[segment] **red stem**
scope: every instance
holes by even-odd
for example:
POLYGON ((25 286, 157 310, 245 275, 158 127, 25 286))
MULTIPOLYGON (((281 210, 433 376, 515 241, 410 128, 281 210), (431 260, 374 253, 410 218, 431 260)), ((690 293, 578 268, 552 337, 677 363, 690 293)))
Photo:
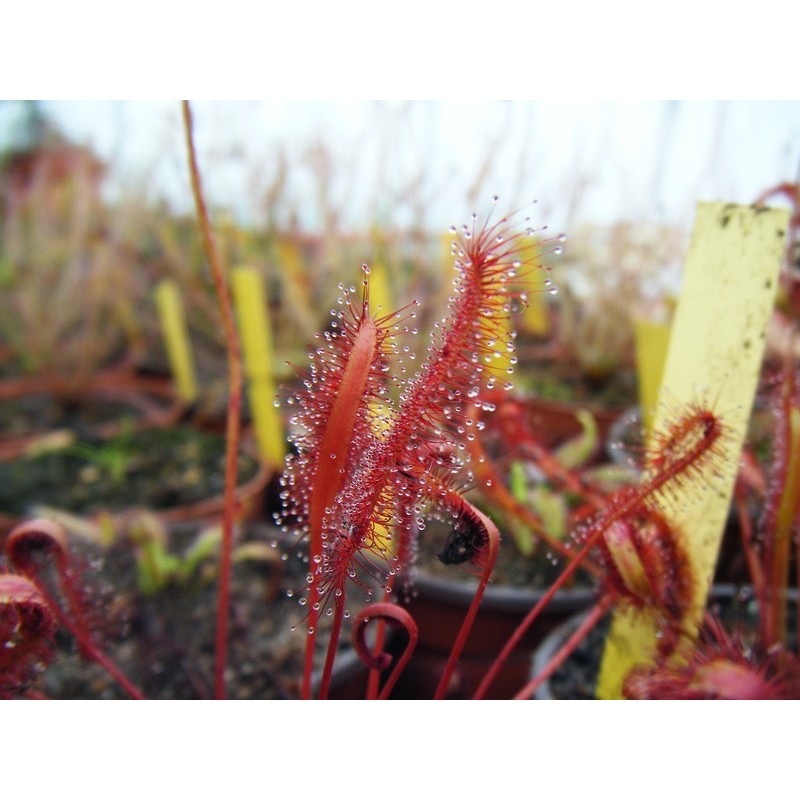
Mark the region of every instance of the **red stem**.
POLYGON ((498 554, 500 537, 499 532, 491 520, 474 507, 470 506, 472 512, 485 529, 488 539, 487 547, 485 556, 486 560, 480 582, 474 595, 466 616, 463 622, 449 656, 433 699, 443 699, 457 662, 465 645, 475 619, 498 554))
POLYGON ((734 489, 734 500, 742 538, 742 545, 750 578, 761 610, 767 608, 767 588, 762 566, 755 547, 753 525, 748 509, 744 486, 737 482, 734 489))
POLYGON ((214 699, 225 699, 225 671, 227 662, 230 591, 237 468, 241 422, 242 369, 240 351, 229 290, 224 270, 215 245, 208 213, 204 199, 193 136, 193 121, 189 101, 182 101, 182 107, 192 187, 206 256, 209 264, 223 324, 227 353, 229 390, 226 423, 226 445, 224 499, 215 646, 214 699))
POLYGON ((513 699, 530 699, 544 681, 548 680, 566 660, 594 627, 603 617, 614 603, 611 595, 607 595, 594 605, 586 617, 571 636, 554 655, 545 667, 518 692, 513 699))
POLYGON ((605 528, 601 528, 593 534, 553 584, 549 588, 516 629, 491 666, 489 670, 479 685, 473 699, 482 699, 493 682, 506 660, 519 643, 527 631, 553 597, 562 587, 577 569, 583 559, 590 551, 605 528))
POLYGON ((133 699, 142 700, 146 699, 142 692, 132 683, 111 658, 107 656, 91 637, 71 586, 69 577, 60 568, 58 572, 61 588, 66 598, 72 617, 66 614, 45 585, 34 572, 27 570, 26 575, 36 586, 43 598, 62 626, 69 630, 78 642, 82 655, 89 660, 96 662, 112 676, 133 699))
POLYGON ((418 641, 418 629, 412 617, 405 609, 387 602, 382 602, 362 610, 356 618, 353 630, 353 642, 358 655, 370 669, 371 673, 370 677, 378 675, 391 664, 391 656, 383 652, 382 643, 386 623, 402 628, 406 631, 408 638, 405 649, 384 685, 377 699, 382 700, 388 699, 398 679, 411 657, 418 641), (366 641, 366 625, 376 619, 379 624, 379 638, 372 652, 366 641))
POLYGON ((145 699, 144 695, 136 688, 120 669, 102 650, 92 637, 82 611, 80 595, 71 572, 65 532, 60 526, 50 520, 35 519, 18 525, 9 535, 6 541, 6 554, 10 563, 34 584, 60 623, 69 630, 78 642, 83 655, 103 667, 123 688, 133 699, 145 699), (59 585, 71 615, 66 614, 39 576, 37 560, 33 556, 34 551, 53 557, 59 585))
POLYGON ((637 487, 626 487, 609 501, 609 506, 593 521, 588 524, 585 542, 572 560, 516 629, 495 660, 476 691, 475 699, 482 699, 510 654, 514 650, 530 627, 557 592, 573 574, 611 524, 632 514, 641 509, 650 497, 673 481, 683 481, 686 472, 698 468, 703 456, 713 448, 723 429, 718 425, 715 434, 707 440, 694 445, 691 451, 674 457, 674 463, 668 468, 655 474, 637 487))
MULTIPOLYGON (((374 669, 370 669, 368 680, 366 698, 368 700, 373 700, 378 698, 380 678, 380 670, 374 669)), ((376 631, 375 642, 373 653, 378 654, 382 652, 385 641, 386 625, 382 618, 378 623, 378 627, 376 631)), ((383 603, 390 605, 389 595, 394 584, 395 572, 388 576, 385 590, 383 603)))
MULTIPOLYGON (((325 663, 324 664, 318 699, 323 700, 327 699, 330 687, 333 667, 338 647, 344 614, 345 594, 346 593, 342 592, 335 597, 333 615, 333 624, 329 637, 325 663)), ((315 631, 308 636, 311 636, 317 632, 315 631)))

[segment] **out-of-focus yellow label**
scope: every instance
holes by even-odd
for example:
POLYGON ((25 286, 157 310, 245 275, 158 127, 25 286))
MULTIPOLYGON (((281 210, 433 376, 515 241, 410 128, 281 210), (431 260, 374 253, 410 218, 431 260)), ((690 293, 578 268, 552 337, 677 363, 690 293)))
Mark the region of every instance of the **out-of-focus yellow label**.
MULTIPOLYGON (((706 603, 732 493, 739 458, 753 402, 764 351, 767 324, 773 308, 788 221, 788 211, 715 203, 699 203, 696 218, 671 334, 661 393, 654 420, 655 432, 666 427, 671 410, 701 401, 721 416, 728 431, 725 441, 725 458, 714 463, 714 476, 699 491, 693 480, 663 496, 662 505, 666 517, 685 537, 684 545, 696 578, 696 592, 686 618, 687 629, 696 631, 706 603)), ((657 641, 657 631, 650 616, 630 609, 615 615, 602 662, 597 691, 599 699, 621 698, 624 678, 634 665, 650 663, 657 641)))
POLYGON ((246 373, 249 384, 250 407, 259 453, 262 459, 276 468, 282 467, 286 452, 286 438, 281 419, 275 405, 276 387, 272 372, 274 350, 268 316, 263 278, 254 268, 238 267, 232 272, 232 287, 242 345, 246 373))
POLYGON ((179 397, 190 404, 197 398, 198 388, 190 341, 186 324, 183 304, 177 284, 171 280, 162 280, 155 289, 155 298, 161 324, 168 359, 179 397))

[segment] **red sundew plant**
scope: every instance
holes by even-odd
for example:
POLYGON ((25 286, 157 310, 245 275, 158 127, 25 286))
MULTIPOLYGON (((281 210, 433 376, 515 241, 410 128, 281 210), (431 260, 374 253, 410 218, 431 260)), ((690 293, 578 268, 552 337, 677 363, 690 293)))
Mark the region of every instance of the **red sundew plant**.
POLYGON ((205 252, 213 282, 225 338, 228 374, 228 398, 226 418, 226 445, 224 487, 224 504, 220 558, 219 603, 217 611, 215 652, 216 656, 214 685, 216 699, 224 699, 226 695, 225 676, 228 647, 228 626, 235 515, 235 495, 237 476, 236 462, 241 432, 241 401, 243 385, 243 368, 228 280, 213 234, 203 192, 200 172, 194 143, 192 110, 188 101, 182 101, 182 110, 192 190, 205 252))
MULTIPOLYGON (((84 657, 97 663, 111 675, 132 699, 144 699, 144 695, 127 677, 108 655, 103 651, 92 633, 92 626, 87 618, 82 586, 70 560, 65 530, 52 520, 36 519, 19 525, 8 535, 5 545, 5 553, 9 563, 35 587, 37 597, 47 608, 47 616, 58 622, 74 636, 84 657), (58 589, 65 602, 63 606, 49 584, 47 563, 51 559, 58 589)), ((5 673, 0 667, 0 681, 5 673)))
POLYGON ((23 576, 11 574, 0 574, 0 699, 9 699, 25 692, 26 685, 33 673, 37 664, 46 664, 53 656, 53 641, 57 625, 55 617, 45 598, 33 582, 23 576))
MULTIPOLYGON (((364 587, 370 597, 375 586, 382 586, 387 602, 397 573, 414 563, 416 537, 428 511, 451 519, 452 531, 440 558, 448 564, 469 564, 481 579, 434 696, 442 697, 476 614, 496 559, 499 533, 493 523, 463 496, 475 479, 492 487, 491 496, 541 537, 539 521, 503 490, 481 445, 480 412, 504 407, 497 394, 511 385, 491 365, 497 353, 515 346, 501 322, 524 301, 510 287, 531 264, 523 264, 520 255, 531 229, 515 233, 510 219, 463 229, 454 246, 457 277, 447 316, 437 327, 423 367, 410 379, 395 369, 402 361, 399 339, 414 316, 413 305, 395 314, 377 318, 370 315, 367 273, 360 305, 354 302, 355 289, 346 292, 320 347, 311 353, 303 391, 291 397, 294 453, 288 457, 284 477, 284 526, 309 540, 308 594, 300 600, 307 606, 308 635, 302 695, 309 698, 320 614, 333 616, 319 697, 326 696, 343 620, 347 617, 347 586, 352 583, 364 587)), ((615 603, 628 602, 651 610, 669 635, 661 640, 664 653, 674 648, 694 589, 677 533, 669 529, 659 514, 659 496, 689 481, 705 481, 713 473, 715 460, 724 457, 725 426, 715 412, 698 403, 675 417, 673 424, 655 438, 645 479, 606 496, 550 460, 513 413, 502 424, 511 439, 534 450, 557 480, 584 495, 595 512, 574 534, 571 543, 547 542, 569 563, 506 644, 477 690, 476 699, 484 696, 506 659, 558 590, 582 567, 600 575, 603 587, 592 617, 592 625, 615 603)), ((360 632, 357 647, 374 671, 384 662, 379 646, 368 655, 360 632)), ((392 621, 406 628, 411 648, 416 636, 411 622, 392 621)))
POLYGON ((737 481, 734 498, 751 585, 755 618, 727 624, 715 613, 707 613, 697 642, 689 641, 679 650, 682 660, 679 664, 661 657, 654 666, 635 670, 626 680, 624 691, 628 697, 652 699, 773 699, 800 698, 800 657, 798 653, 797 586, 793 598, 790 587, 800 556, 800 398, 796 365, 789 359, 771 389, 774 424, 770 459, 762 479, 737 481), (756 518, 748 501, 753 494, 761 505, 756 518))
POLYGON ((787 654, 778 649, 754 651, 741 630, 730 632, 718 618, 711 613, 704 622, 698 640, 689 650, 685 662, 662 661, 653 667, 643 667, 632 670, 626 677, 623 687, 624 695, 630 699, 771 700, 800 698, 800 680, 797 657, 786 659, 787 654))
POLYGON ((477 564, 486 585, 496 551, 496 530, 491 522, 466 501, 461 490, 473 479, 467 467, 464 433, 473 422, 472 408, 485 406, 484 393, 507 381, 491 365, 497 354, 515 347, 502 322, 525 302, 511 285, 519 285, 520 273, 535 266, 522 260, 525 246, 534 232, 531 228, 517 231, 509 217, 477 228, 474 223, 462 229, 453 246, 457 275, 446 318, 436 325, 425 362, 412 378, 391 371, 400 359, 397 337, 410 331, 406 323, 414 317, 413 306, 393 315, 376 318, 370 315, 367 273, 361 305, 355 306, 349 292, 319 347, 311 353, 304 391, 288 401, 297 408, 291 420, 297 431, 292 438, 296 453, 288 457, 284 477, 285 521, 309 539, 308 643, 302 695, 309 698, 318 617, 324 611, 334 617, 321 693, 324 697, 343 618, 347 615, 345 594, 348 581, 361 582, 359 571, 373 577, 390 593, 395 572, 411 563, 415 534, 424 527, 423 509, 428 505, 455 518, 470 541, 462 559, 477 564))
POLYGON ((503 648, 476 691, 476 700, 483 697, 505 661, 556 593, 588 558, 596 556, 607 573, 598 600, 583 624, 554 656, 551 662, 515 696, 520 699, 532 696, 538 687, 571 653, 613 605, 629 603, 653 614, 663 633, 659 648, 664 657, 671 654, 680 642, 684 627, 683 617, 696 586, 681 554, 680 533, 667 526, 660 514, 660 497, 689 482, 707 482, 715 472, 715 463, 724 458, 727 429, 720 416, 711 409, 698 404, 677 415, 664 432, 654 437, 648 455, 649 470, 638 484, 624 487, 610 496, 602 509, 578 528, 573 535, 578 548, 561 574, 529 613, 503 648))

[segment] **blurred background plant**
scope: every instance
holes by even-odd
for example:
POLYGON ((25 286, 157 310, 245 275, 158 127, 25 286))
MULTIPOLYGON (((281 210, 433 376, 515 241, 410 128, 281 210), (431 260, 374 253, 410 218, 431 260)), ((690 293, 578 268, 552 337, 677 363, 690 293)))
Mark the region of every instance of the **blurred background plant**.
MULTIPOLYGON (((499 189, 508 208, 523 204, 537 195, 547 199, 535 218, 569 234, 563 257, 552 262, 558 295, 547 298, 559 347, 596 379, 630 363, 632 308, 665 284, 664 269, 673 277, 696 197, 720 195, 749 202, 764 186, 779 185, 798 149, 788 104, 758 103, 758 114, 746 103, 558 103, 510 102, 240 103, 198 103, 200 147, 208 169, 216 234, 227 261, 256 267, 266 279, 277 349, 276 368, 298 360, 298 344, 324 325, 339 282, 354 281, 361 262, 385 262, 388 289, 395 305, 425 296, 427 316, 418 321, 423 332, 442 315, 451 280, 441 234, 499 189), (754 166, 736 156, 747 135, 774 142, 781 156, 752 189, 754 166), (736 162, 741 198, 732 189, 728 162, 736 162)), ((175 103, 6 102, 0 105, 0 151, 2 155, 1 330, 3 346, 27 372, 59 370, 77 385, 96 367, 124 357, 150 364, 163 357, 150 292, 159 278, 174 277, 181 287, 200 371, 209 377, 218 373, 223 351, 216 314, 193 225, 175 103)))
POLYGON ((601 385, 620 369, 631 370, 635 367, 634 321, 644 314, 664 315, 671 301, 669 279, 675 277, 687 244, 686 232, 670 227, 619 222, 604 230, 594 226, 578 230, 575 235, 576 245, 562 263, 554 265, 555 281, 559 286, 559 312, 558 336, 565 355, 576 363, 588 380, 601 385))
POLYGON ((0 209, 2 220, 0 235, 0 331, 9 364, 24 374, 56 376, 75 392, 99 369, 142 350, 145 336, 139 311, 147 290, 146 275, 139 269, 133 256, 137 217, 126 204, 112 210, 101 199, 101 188, 107 166, 89 149, 71 142, 38 102, 23 104, 14 137, 0 158, 0 209))

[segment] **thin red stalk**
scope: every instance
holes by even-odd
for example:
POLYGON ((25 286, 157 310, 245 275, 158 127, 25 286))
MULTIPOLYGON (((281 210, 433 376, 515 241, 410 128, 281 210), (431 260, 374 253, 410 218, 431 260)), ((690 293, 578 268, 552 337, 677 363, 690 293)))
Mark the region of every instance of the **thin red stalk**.
POLYGON ((182 107, 192 187, 205 252, 210 268, 223 325, 227 354, 228 378, 228 399, 226 425, 226 442, 224 498, 215 645, 214 699, 224 699, 226 695, 225 680, 228 646, 228 632, 236 483, 241 421, 242 371, 240 350, 229 289, 224 269, 216 247, 204 198, 194 142, 192 112, 188 101, 182 101, 182 107))
POLYGON ((786 474, 774 532, 773 560, 770 568, 770 600, 771 634, 765 643, 770 646, 778 642, 786 645, 787 629, 788 598, 786 592, 788 584, 794 522, 800 508, 800 488, 797 483, 800 478, 800 410, 792 403, 789 408, 788 462, 786 468, 786 474))
POLYGON ((60 606, 50 594, 42 582, 35 576, 29 575, 61 624, 70 631, 77 641, 81 651, 86 658, 97 663, 110 674, 133 699, 140 700, 146 699, 142 692, 133 684, 116 664, 97 644, 89 633, 83 617, 72 593, 68 588, 68 580, 62 577, 61 584, 67 599, 73 618, 63 612, 60 606))
POLYGON ((745 555, 748 571, 760 608, 767 609, 767 588, 762 566, 755 549, 753 525, 747 505, 744 489, 738 483, 735 487, 734 501, 737 513, 742 540, 743 551, 745 555))
MULTIPOLYGON (((411 563, 414 537, 408 522, 411 518, 411 509, 402 503, 397 510, 398 517, 406 523, 398 523, 395 527, 393 546, 397 557, 397 563, 404 565, 411 563)), ((377 699, 379 693, 381 668, 370 669, 366 695, 366 699, 377 699)), ((373 654, 375 657, 382 652, 386 633, 386 624, 383 618, 379 618, 373 654)), ((387 577, 383 602, 389 605, 392 592, 396 583, 396 573, 393 569, 387 577)), ((414 623, 414 635, 416 644, 416 627, 414 623)), ((407 624, 405 628, 409 631, 407 624)))
POLYGON ((372 675, 378 675, 391 664, 391 656, 383 651, 382 644, 377 643, 371 651, 366 641, 366 625, 376 619, 379 625, 379 632, 384 630, 387 623, 404 629, 408 637, 403 653, 396 663, 377 699, 382 700, 388 699, 397 681, 412 655, 418 640, 418 629, 412 617, 405 609, 387 602, 381 602, 362 610, 356 618, 352 635, 354 647, 360 658, 369 668, 372 675))
POLYGON ((676 436, 667 440, 670 450, 664 452, 670 459, 662 458, 662 469, 637 487, 625 487, 609 502, 609 506, 587 525, 587 535, 583 545, 559 576, 516 629, 493 663, 477 689, 474 699, 482 699, 505 662, 530 627, 556 594, 577 569, 610 525, 641 510, 652 496, 673 482, 683 482, 688 474, 698 473, 705 459, 716 454, 719 441, 725 434, 725 429, 718 419, 712 419, 709 413, 701 409, 693 413, 681 422, 680 428, 685 436, 693 435, 692 419, 703 420, 703 435, 695 441, 690 440, 685 451, 680 447, 681 441, 676 436))
POLYGON ((531 698, 543 682, 549 679, 566 660, 613 605, 613 599, 611 595, 607 595, 591 608, 587 616, 569 638, 553 656, 546 666, 523 687, 513 698, 520 700, 531 698))
POLYGON ((334 598, 333 623, 330 632, 318 699, 323 700, 327 699, 329 692, 333 667, 338 647, 344 614, 345 597, 344 592, 334 598))
POLYGON ((443 699, 456 665, 470 633, 498 554, 500 537, 499 532, 491 520, 475 508, 470 508, 476 520, 480 522, 484 528, 488 539, 484 556, 485 562, 480 581, 469 608, 450 653, 434 697, 435 700, 443 699))
POLYGON ((507 659, 519 643, 527 631, 554 596, 566 583, 579 566, 584 557, 589 553, 599 537, 608 525, 594 532, 557 579, 553 583, 516 629, 494 661, 475 692, 474 699, 482 699, 507 659))
POLYGON ((32 581, 60 623, 70 631, 77 640, 84 655, 102 666, 125 690, 133 699, 145 699, 143 694, 135 687, 116 664, 102 650, 92 637, 83 613, 80 595, 70 568, 66 534, 62 527, 48 519, 35 519, 18 525, 8 536, 5 545, 6 556, 13 567, 32 581), (67 615, 52 595, 38 573, 40 566, 33 554, 37 552, 53 558, 60 588, 71 614, 67 615))
MULTIPOLYGON (((367 700, 377 699, 380 685, 380 671, 372 668, 369 673, 366 696, 367 700)), ((375 637, 374 654, 382 653, 385 642, 386 628, 385 622, 381 619, 378 624, 375 637)), ((389 604, 391 591, 394 583, 394 573, 388 577, 386 587, 384 593, 384 603, 389 604)))
MULTIPOLYGON (((374 669, 370 669, 368 679, 366 695, 365 699, 370 700, 378 699, 380 688, 380 671, 374 669)), ((383 651, 383 647, 385 643, 385 638, 386 628, 385 624, 381 622, 377 630, 374 649, 375 653, 379 653, 383 651)))

